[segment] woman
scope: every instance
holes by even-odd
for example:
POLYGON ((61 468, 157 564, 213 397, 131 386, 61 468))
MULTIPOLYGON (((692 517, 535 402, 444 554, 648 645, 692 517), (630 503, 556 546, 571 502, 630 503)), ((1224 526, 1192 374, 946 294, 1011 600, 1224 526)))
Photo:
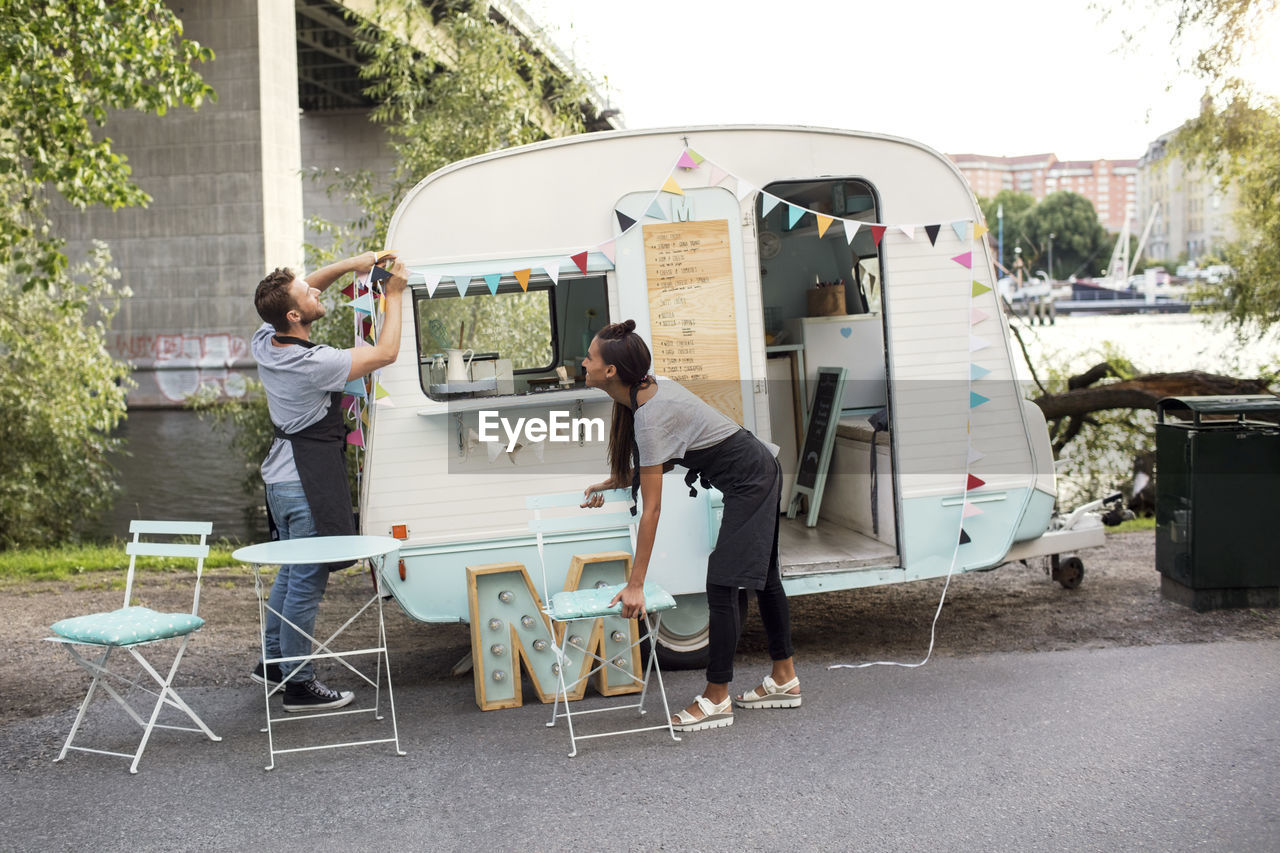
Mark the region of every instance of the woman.
POLYGON ((772 672, 756 688, 735 698, 738 708, 791 708, 802 704, 794 665, 787 598, 781 584, 777 553, 778 509, 782 470, 770 450, 755 437, 672 380, 650 376, 651 352, 629 320, 604 327, 594 338, 583 363, 587 385, 605 390, 615 402, 608 450, 611 478, 588 488, 584 508, 603 505, 602 490, 630 487, 644 498, 630 580, 613 602, 622 602, 622 616, 635 619, 644 612, 643 588, 661 510, 662 474, 677 463, 689 469, 688 484, 698 477, 724 493, 724 512, 717 543, 708 560, 706 590, 709 609, 709 659, 706 690, 671 720, 679 732, 732 725, 733 713, 729 690, 739 630, 738 588, 755 588, 773 662, 772 672))

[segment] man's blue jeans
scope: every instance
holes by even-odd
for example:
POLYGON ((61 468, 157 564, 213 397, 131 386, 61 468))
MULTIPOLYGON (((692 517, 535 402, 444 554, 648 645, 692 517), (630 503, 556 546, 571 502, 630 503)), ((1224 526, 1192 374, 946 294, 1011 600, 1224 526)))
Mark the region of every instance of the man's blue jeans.
MULTIPOLYGON (((315 618, 329 578, 329 568, 323 564, 295 564, 281 566, 270 591, 267 605, 308 634, 314 634, 315 618)), ((300 481, 296 480, 266 485, 267 502, 282 540, 316 536, 312 514, 300 481)), ((305 656, 312 652, 312 641, 281 621, 280 617, 269 611, 266 618, 265 649, 267 658, 305 656)), ((309 660, 288 681, 295 683, 307 682, 315 676, 312 664, 309 660)), ((283 674, 288 675, 300 662, 294 661, 280 664, 283 674)))

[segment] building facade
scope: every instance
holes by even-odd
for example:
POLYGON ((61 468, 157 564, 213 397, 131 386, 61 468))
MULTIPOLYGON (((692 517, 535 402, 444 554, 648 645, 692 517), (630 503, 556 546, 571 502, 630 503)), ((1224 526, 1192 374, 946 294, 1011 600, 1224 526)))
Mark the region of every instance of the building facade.
POLYGON ((1138 197, 1141 210, 1149 211, 1159 206, 1144 250, 1147 257, 1178 263, 1206 261, 1236 236, 1232 215, 1237 203, 1235 189, 1221 187, 1213 177, 1170 153, 1170 144, 1177 130, 1164 134, 1151 143, 1139 162, 1138 179, 1138 197))
POLYGON ((1052 153, 1007 157, 968 154, 948 155, 968 180, 976 196, 986 198, 992 198, 1003 189, 1030 195, 1038 202, 1052 192, 1070 191, 1088 198, 1093 205, 1102 225, 1112 232, 1121 232, 1127 219, 1132 230, 1137 209, 1137 178, 1138 160, 1060 160, 1052 153))

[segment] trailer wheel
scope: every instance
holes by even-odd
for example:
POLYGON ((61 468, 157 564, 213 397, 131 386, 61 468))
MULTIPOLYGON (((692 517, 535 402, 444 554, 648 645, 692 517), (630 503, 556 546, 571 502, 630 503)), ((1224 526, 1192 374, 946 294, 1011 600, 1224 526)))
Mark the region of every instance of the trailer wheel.
MULTIPOLYGON (((664 612, 656 641, 659 663, 663 669, 673 670, 706 668, 709 657, 709 613, 705 594, 697 593, 676 596, 677 608, 664 612)), ((641 646, 643 661, 647 664, 649 644, 644 642, 641 646)), ((641 621, 641 632, 645 630, 641 621)))
POLYGON ((1057 581, 1064 589, 1075 589, 1079 587, 1083 579, 1084 573, 1083 561, 1078 556, 1070 556, 1057 561, 1052 573, 1052 579, 1057 581))

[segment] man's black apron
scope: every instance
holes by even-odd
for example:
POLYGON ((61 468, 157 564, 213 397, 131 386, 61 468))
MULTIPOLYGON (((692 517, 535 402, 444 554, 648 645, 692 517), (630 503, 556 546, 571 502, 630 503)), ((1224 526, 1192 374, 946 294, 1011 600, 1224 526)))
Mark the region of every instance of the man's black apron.
MULTIPOLYGON (((273 424, 276 438, 289 441, 301 484, 312 514, 316 535, 323 536, 353 535, 357 533, 351 502, 345 459, 346 429, 341 409, 342 390, 330 393, 329 407, 325 415, 317 422, 296 432, 287 433, 273 424)), ((274 335, 276 341, 312 348, 318 344, 292 336, 274 335)), ((272 529, 272 539, 279 538, 268 508, 269 523, 272 529)), ((350 563, 334 563, 330 569, 343 568, 350 563)))

